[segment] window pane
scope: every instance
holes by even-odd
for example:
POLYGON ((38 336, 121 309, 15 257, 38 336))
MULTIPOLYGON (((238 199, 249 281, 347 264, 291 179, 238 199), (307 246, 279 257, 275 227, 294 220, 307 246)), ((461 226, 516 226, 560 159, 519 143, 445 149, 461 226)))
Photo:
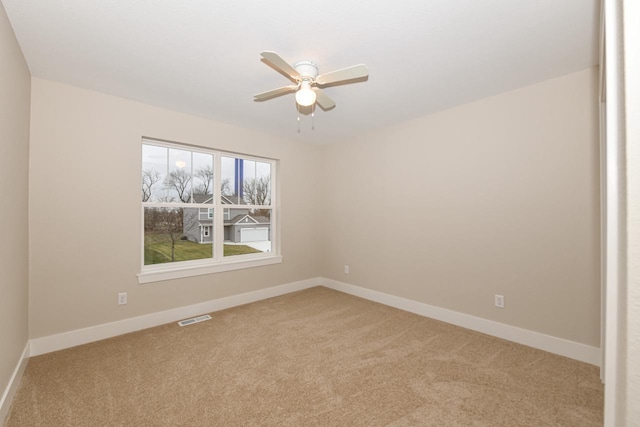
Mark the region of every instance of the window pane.
POLYGON ((266 162, 261 162, 232 157, 222 157, 222 203, 265 205, 271 205, 271 164, 266 162))
MULTIPOLYGON (((236 184, 236 173, 238 165, 238 159, 232 157, 222 156, 221 159, 221 195, 227 197, 233 196, 238 194, 238 188, 236 184)), ((223 202, 224 204, 224 197, 223 202)))
POLYGON ((211 258, 213 254, 212 247, 213 238, 212 219, 201 220, 199 214, 202 209, 207 217, 208 209, 188 208, 152 208, 144 207, 144 265, 211 258))
POLYGON ((266 252, 271 252, 272 248, 271 241, 271 209, 265 209, 253 210, 229 208, 229 220, 227 220, 227 215, 225 215, 224 226, 224 256, 230 256, 266 252))
POLYGON ((268 163, 245 160, 244 164, 243 189, 243 198, 247 204, 258 205, 271 205, 271 165, 268 163))
POLYGON ((194 203, 213 203, 213 196, 214 192, 213 185, 214 172, 213 161, 213 155, 195 152, 193 154, 193 191, 194 195, 193 199, 194 203))
POLYGON ((167 191, 168 198, 167 202, 188 203, 192 202, 192 160, 190 151, 169 148, 168 173, 164 180, 164 185, 167 191))
POLYGON ((164 183, 168 168, 168 148, 144 144, 142 152, 142 202, 162 202, 166 197, 166 193, 164 183))

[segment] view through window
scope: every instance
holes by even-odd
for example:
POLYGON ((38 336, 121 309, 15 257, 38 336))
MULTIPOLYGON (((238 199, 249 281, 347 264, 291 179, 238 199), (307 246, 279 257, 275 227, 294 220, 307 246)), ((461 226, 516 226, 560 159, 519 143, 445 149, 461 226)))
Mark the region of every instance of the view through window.
POLYGON ((144 266, 175 263, 185 264, 223 263, 227 260, 258 257, 271 253, 274 246, 274 228, 273 179, 275 175, 275 161, 210 150, 163 143, 144 139, 142 148, 141 196, 142 200, 144 266))

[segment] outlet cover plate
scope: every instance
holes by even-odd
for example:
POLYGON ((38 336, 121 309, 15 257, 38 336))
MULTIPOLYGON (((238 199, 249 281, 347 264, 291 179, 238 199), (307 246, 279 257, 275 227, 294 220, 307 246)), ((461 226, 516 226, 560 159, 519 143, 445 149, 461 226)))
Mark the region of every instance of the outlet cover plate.
POLYGON ((123 305, 127 304, 127 293, 125 292, 121 292, 123 293, 118 293, 118 305, 123 305))

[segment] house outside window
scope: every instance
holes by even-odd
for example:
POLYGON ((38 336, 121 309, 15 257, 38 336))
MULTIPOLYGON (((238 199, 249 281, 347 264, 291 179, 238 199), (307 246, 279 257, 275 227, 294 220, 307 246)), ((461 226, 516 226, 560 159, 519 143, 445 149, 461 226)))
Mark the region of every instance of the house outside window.
POLYGON ((142 144, 142 265, 139 280, 143 282, 263 265, 282 261, 276 250, 276 225, 275 182, 277 161, 270 159, 260 158, 207 149, 143 139, 142 144))

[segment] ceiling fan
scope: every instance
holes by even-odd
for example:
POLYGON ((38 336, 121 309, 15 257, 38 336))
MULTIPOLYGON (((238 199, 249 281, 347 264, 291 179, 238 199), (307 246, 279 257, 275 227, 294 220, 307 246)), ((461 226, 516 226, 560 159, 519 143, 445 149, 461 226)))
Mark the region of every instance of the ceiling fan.
POLYGON ((294 84, 254 95, 254 101, 263 101, 294 92, 297 104, 304 107, 312 106, 315 102, 325 111, 335 107, 335 102, 320 88, 342 84, 353 83, 357 80, 362 81, 368 77, 368 69, 364 64, 360 64, 324 74, 318 76, 318 68, 316 64, 310 61, 299 61, 292 66, 275 52, 266 51, 261 53, 261 56, 277 70, 291 80, 294 84))

